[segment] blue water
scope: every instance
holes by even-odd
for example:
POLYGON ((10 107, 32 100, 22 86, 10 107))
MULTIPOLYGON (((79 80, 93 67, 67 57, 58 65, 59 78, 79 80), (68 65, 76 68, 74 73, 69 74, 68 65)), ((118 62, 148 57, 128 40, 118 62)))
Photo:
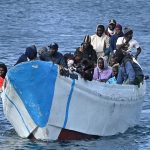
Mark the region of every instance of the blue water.
MULTIPOLYGON (((140 44, 142 49, 142 53, 140 56, 139 61, 143 67, 145 74, 150 74, 150 65, 149 61, 150 55, 149 47, 150 31, 149 27, 150 21, 150 1, 136 0, 116 0, 64 0, 23 0, 19 1, 15 0, 0 0, 0 61, 6 63, 10 67, 15 63, 20 54, 24 52, 26 47, 34 44, 39 48, 43 46, 46 46, 52 42, 58 42, 60 51, 74 51, 76 47, 78 47, 87 33, 91 35, 95 33, 96 25, 99 23, 103 24, 107 26, 109 19, 115 19, 124 26, 130 26, 134 31, 134 37, 140 44)), ((140 123, 137 127, 129 129, 126 133, 108 137, 103 137, 96 140, 59 142, 54 142, 32 141, 27 139, 23 139, 19 137, 4 116, 1 102, 0 105, 0 149, 52 149, 57 149, 76 150, 81 149, 100 150, 146 150, 150 149, 150 94, 149 90, 150 86, 150 79, 147 82, 147 90, 144 101, 143 108, 141 115, 140 123)))

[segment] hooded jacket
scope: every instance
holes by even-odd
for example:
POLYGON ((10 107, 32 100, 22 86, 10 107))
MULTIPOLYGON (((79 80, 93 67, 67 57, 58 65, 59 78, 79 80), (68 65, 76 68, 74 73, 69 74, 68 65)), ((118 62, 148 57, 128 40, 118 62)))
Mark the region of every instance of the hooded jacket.
POLYGON ((27 47, 25 53, 20 56, 15 65, 20 64, 18 63, 24 62, 35 59, 37 56, 37 51, 36 47, 30 46, 32 47, 27 47))
POLYGON ((104 81, 108 80, 111 76, 112 74, 112 70, 108 65, 107 61, 106 61, 105 57, 100 57, 99 57, 97 61, 97 67, 95 67, 93 77, 94 80, 104 81), (104 67, 105 68, 101 69, 98 67, 98 60, 101 58, 102 58, 104 62, 104 67))
MULTIPOLYGON (((104 32, 100 38, 97 34, 92 35, 91 38, 91 44, 93 47, 93 48, 96 52, 98 58, 101 57, 103 57, 105 54, 106 49, 110 48, 109 47, 109 38, 104 32)), ((97 32, 98 26, 96 29, 96 34, 97 32)))
POLYGON ((63 54, 57 51, 55 54, 51 55, 50 52, 50 51, 43 53, 40 58, 41 60, 46 61, 50 61, 54 63, 55 64, 61 65, 66 68, 67 68, 67 64, 66 63, 63 55, 61 55, 63 54))

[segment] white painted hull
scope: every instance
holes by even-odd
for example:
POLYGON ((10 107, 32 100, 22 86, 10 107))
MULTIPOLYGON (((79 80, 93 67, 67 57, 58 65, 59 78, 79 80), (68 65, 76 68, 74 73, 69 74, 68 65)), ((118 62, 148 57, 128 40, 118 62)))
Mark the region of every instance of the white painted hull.
POLYGON ((68 77, 64 77, 57 74, 54 93, 52 103, 48 120, 45 126, 41 127, 33 120, 29 112, 13 86, 7 77, 7 81, 6 86, 1 96, 2 96, 3 106, 5 115, 15 129, 19 136, 26 138, 32 133, 36 139, 49 140, 57 140, 61 132, 62 128, 79 132, 91 135, 106 136, 114 135, 119 133, 123 133, 130 127, 132 127, 138 124, 143 101, 145 92, 145 84, 141 85, 139 89, 137 86, 131 85, 111 85, 94 81, 86 81, 80 78, 78 80, 74 80, 68 77))

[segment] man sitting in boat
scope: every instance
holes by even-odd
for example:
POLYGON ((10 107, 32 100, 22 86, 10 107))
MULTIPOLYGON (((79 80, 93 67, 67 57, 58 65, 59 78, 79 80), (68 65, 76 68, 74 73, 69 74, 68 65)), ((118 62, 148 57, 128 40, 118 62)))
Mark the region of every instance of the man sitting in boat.
POLYGON ((4 81, 7 71, 7 67, 4 63, 0 63, 0 92, 3 85, 4 81))
POLYGON ((138 56, 141 52, 141 49, 139 43, 135 40, 133 38, 133 30, 129 28, 125 27, 124 30, 124 35, 123 37, 119 37, 117 40, 116 47, 116 49, 121 49, 125 50, 130 53, 132 54, 131 50, 134 48, 138 49, 137 50, 137 51, 134 57, 135 57, 136 60, 138 56))
POLYGON ((120 84, 129 84, 140 85, 141 82, 143 82, 143 78, 144 78, 143 72, 140 66, 136 60, 134 59, 133 58, 129 53, 125 51, 120 49, 121 50, 116 50, 115 54, 116 56, 117 61, 120 65, 118 74, 117 79, 117 83, 120 84))
POLYGON ((34 44, 33 46, 27 47, 25 53, 20 56, 15 65, 16 65, 23 62, 30 61, 37 59, 37 50, 34 44))
POLYGON ((105 57, 99 57, 97 63, 97 65, 94 70, 93 79, 96 80, 97 80, 101 82, 105 82, 110 78, 112 74, 112 70, 110 66, 109 68, 107 61, 105 57))
POLYGON ((58 48, 59 48, 58 44, 54 42, 55 43, 51 43, 48 47, 49 47, 49 51, 43 54, 41 54, 40 58, 42 59, 40 60, 47 61, 51 61, 56 64, 61 65, 62 65, 62 66, 67 68, 67 66, 64 59, 63 55, 59 52, 58 53, 58 48))
POLYGON ((102 57, 106 55, 108 55, 109 51, 109 35, 108 37, 105 33, 105 27, 102 25, 98 25, 96 30, 96 34, 92 35, 91 38, 91 44, 96 52, 97 56, 97 58, 102 57))
POLYGON ((117 40, 119 37, 123 37, 124 33, 123 35, 122 28, 123 27, 119 24, 117 24, 115 28, 115 34, 111 36, 109 42, 110 44, 109 49, 110 53, 113 53, 114 50, 116 50, 116 44, 117 40))
POLYGON ((110 37, 114 35, 115 34, 116 20, 112 19, 109 21, 109 24, 106 30, 106 35, 108 35, 110 37))

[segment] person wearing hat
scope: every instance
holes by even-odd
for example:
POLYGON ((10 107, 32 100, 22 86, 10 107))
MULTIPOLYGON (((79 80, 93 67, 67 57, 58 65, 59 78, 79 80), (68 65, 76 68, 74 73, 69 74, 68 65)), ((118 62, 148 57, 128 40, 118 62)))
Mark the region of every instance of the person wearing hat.
POLYGON ((107 54, 109 49, 109 38, 105 33, 105 27, 103 25, 99 24, 98 26, 97 24, 96 34, 92 35, 91 38, 91 45, 92 45, 94 50, 96 51, 97 57, 97 58, 109 55, 107 54))
POLYGON ((23 62, 35 60, 37 57, 37 50, 35 45, 33 45, 31 46, 26 48, 26 49, 25 53, 21 55, 15 64, 16 65, 23 62))
POLYGON ((139 43, 134 39, 133 38, 133 30, 131 28, 125 27, 124 30, 124 35, 123 37, 119 37, 117 40, 116 45, 116 47, 118 50, 121 49, 127 52, 128 53, 132 54, 133 55, 132 49, 135 48, 136 50, 136 54, 134 55, 135 59, 137 59, 139 54, 141 53, 141 49, 139 43))
POLYGON ((54 42, 52 43, 48 46, 49 48, 50 49, 46 52, 42 54, 41 53, 41 57, 42 59, 40 60, 47 61, 51 61, 55 64, 62 65, 60 66, 67 67, 66 63, 63 56, 59 51, 58 53, 58 49, 59 47, 57 43, 54 42))
POLYGON ((112 19, 109 21, 109 24, 105 32, 106 32, 106 36, 107 35, 110 37, 114 35, 115 34, 116 20, 112 19))
POLYGON ((122 28, 123 27, 119 24, 117 24, 115 28, 115 34, 111 36, 109 42, 110 43, 109 50, 111 54, 115 49, 116 51, 116 44, 117 40, 119 37, 123 37, 124 33, 123 35, 122 28))

